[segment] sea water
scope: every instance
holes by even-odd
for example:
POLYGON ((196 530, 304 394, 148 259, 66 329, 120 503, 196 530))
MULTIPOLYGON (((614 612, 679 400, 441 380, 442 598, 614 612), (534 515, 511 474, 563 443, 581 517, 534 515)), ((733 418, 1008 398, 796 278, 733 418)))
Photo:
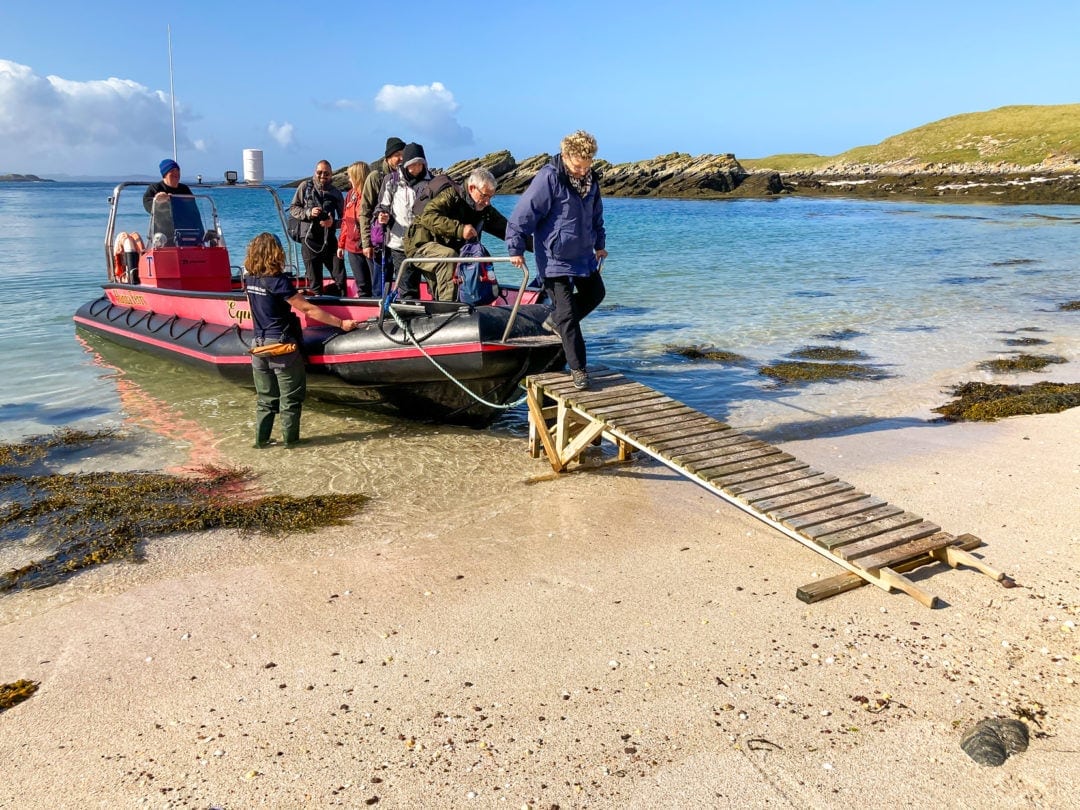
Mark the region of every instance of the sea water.
MULTIPOLYGON (((952 386, 968 380, 1015 382, 1080 380, 1080 312, 1062 311, 1059 304, 1080 298, 1080 209, 1069 207, 792 198, 712 201, 606 199, 608 259, 604 271, 608 299, 584 324, 590 365, 607 365, 756 436, 775 441, 908 424, 929 424, 952 386), (863 352, 878 378, 781 387, 759 370, 807 346, 838 346, 863 352), (1019 351, 1057 355, 1069 361, 1040 374, 992 375, 977 364, 1019 351), (731 351, 746 359, 735 363, 687 360, 674 349, 691 346, 731 351), (1025 336, 1045 340, 1047 344, 1018 350, 1005 341, 1025 336)), ((518 405, 485 431, 420 424, 381 414, 308 401, 302 427, 311 444, 291 452, 252 450, 254 393, 210 375, 76 335, 71 316, 81 304, 98 296, 106 274, 105 232, 111 183, 2 183, 0 187, 0 276, 6 284, 0 308, 0 346, 5 374, 0 393, 0 441, 12 441, 65 426, 83 429, 119 427, 142 436, 148 464, 237 463, 254 465, 268 482, 296 490, 357 490, 394 497, 402 491, 449 488, 465 474, 516 475, 525 469, 526 410, 518 405)), ((234 191, 215 194, 233 264, 239 265, 250 236, 273 225, 273 205, 234 191)), ((138 189, 131 189, 118 228, 146 226, 138 189)), ((508 214, 516 199, 505 195, 494 204, 508 214)), ((280 189, 286 205, 292 189, 280 189)))

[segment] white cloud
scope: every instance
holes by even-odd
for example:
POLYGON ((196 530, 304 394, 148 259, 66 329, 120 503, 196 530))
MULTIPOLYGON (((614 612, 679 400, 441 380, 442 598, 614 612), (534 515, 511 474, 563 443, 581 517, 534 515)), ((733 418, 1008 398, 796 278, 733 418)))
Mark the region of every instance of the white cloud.
POLYGON ((375 96, 375 106, 377 110, 391 114, 401 119, 414 130, 421 139, 429 139, 442 146, 462 146, 472 144, 474 140, 472 130, 460 124, 456 118, 459 107, 452 94, 442 83, 434 82, 428 86, 406 85, 384 85, 375 96))
MULTIPOLYGON (((171 113, 168 94, 154 91, 134 81, 116 78, 76 82, 56 76, 39 76, 30 67, 0 58, 0 171, 92 173, 102 167, 126 166, 135 172, 146 167, 129 165, 133 154, 172 154, 171 113)), ((184 132, 178 107, 178 144, 191 149, 192 144, 184 132)))
POLYGON ((280 126, 274 121, 270 121, 267 130, 270 135, 278 144, 284 148, 290 147, 294 141, 294 126, 288 122, 283 122, 280 126))
POLYGON ((345 98, 341 98, 329 101, 320 101, 318 100, 314 102, 318 108, 330 111, 346 110, 353 111, 359 111, 363 109, 363 104, 356 100, 345 98))

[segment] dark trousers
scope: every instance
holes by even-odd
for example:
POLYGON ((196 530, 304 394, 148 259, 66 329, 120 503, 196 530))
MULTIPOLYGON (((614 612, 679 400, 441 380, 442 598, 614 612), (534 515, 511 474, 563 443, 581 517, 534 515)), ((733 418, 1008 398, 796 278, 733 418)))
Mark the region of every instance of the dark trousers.
POLYGON ((568 365, 571 370, 586 369, 586 347, 579 323, 600 304, 605 297, 606 289, 600 273, 595 272, 589 276, 585 277, 557 276, 544 278, 544 286, 554 306, 552 320, 561 338, 568 365))
POLYGON ((276 415, 280 413, 283 439, 287 445, 296 443, 299 438, 302 407, 306 394, 306 371, 303 356, 299 350, 289 354, 269 357, 252 355, 253 377, 257 394, 256 423, 256 445, 264 445, 270 440, 276 415))
POLYGON ((420 296, 419 289, 420 273, 419 266, 410 263, 402 270, 402 263, 406 259, 404 251, 389 249, 395 276, 398 280, 397 291, 399 300, 418 300, 420 296))
MULTIPOLYGON (((379 292, 373 292, 373 279, 371 267, 366 257, 362 253, 344 252, 350 269, 356 282, 358 297, 371 297, 373 294, 377 296, 381 295, 381 284, 379 292)), ((345 267, 341 266, 341 281, 335 275, 335 282, 337 282, 342 295, 345 295, 345 267)))
POLYGON ((369 262, 372 282, 372 294, 376 297, 382 297, 395 276, 389 249, 381 247, 374 249, 372 258, 369 262))
MULTIPOLYGON (((301 246, 301 254, 305 267, 308 287, 316 294, 321 294, 323 286, 323 269, 330 269, 332 274, 336 258, 336 240, 330 238, 326 244, 321 246, 321 250, 317 251, 313 250, 306 240, 301 246)), ((313 236, 310 240, 315 247, 320 247, 320 242, 313 236)))

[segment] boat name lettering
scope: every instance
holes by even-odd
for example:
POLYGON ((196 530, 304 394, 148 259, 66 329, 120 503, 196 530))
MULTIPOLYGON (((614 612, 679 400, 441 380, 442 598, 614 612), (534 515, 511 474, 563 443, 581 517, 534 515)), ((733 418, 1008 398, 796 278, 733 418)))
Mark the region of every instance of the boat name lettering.
POLYGON ((146 301, 143 295, 135 293, 128 293, 120 292, 115 294, 115 303, 130 306, 146 306, 146 301))
POLYGON ((249 309, 242 308, 234 301, 230 301, 228 304, 229 317, 235 320, 242 322, 251 320, 251 314, 249 309))

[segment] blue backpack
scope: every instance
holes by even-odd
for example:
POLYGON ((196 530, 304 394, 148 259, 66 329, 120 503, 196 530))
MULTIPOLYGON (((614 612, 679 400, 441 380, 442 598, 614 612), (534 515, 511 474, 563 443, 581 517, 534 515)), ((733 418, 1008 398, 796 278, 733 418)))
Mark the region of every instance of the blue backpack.
POLYGON ((500 292, 493 269, 493 263, 480 261, 483 257, 490 257, 490 253, 478 239, 464 243, 459 252, 459 256, 474 258, 478 260, 458 264, 455 273, 455 280, 458 285, 458 301, 471 306, 480 306, 492 304, 499 296, 500 292))

